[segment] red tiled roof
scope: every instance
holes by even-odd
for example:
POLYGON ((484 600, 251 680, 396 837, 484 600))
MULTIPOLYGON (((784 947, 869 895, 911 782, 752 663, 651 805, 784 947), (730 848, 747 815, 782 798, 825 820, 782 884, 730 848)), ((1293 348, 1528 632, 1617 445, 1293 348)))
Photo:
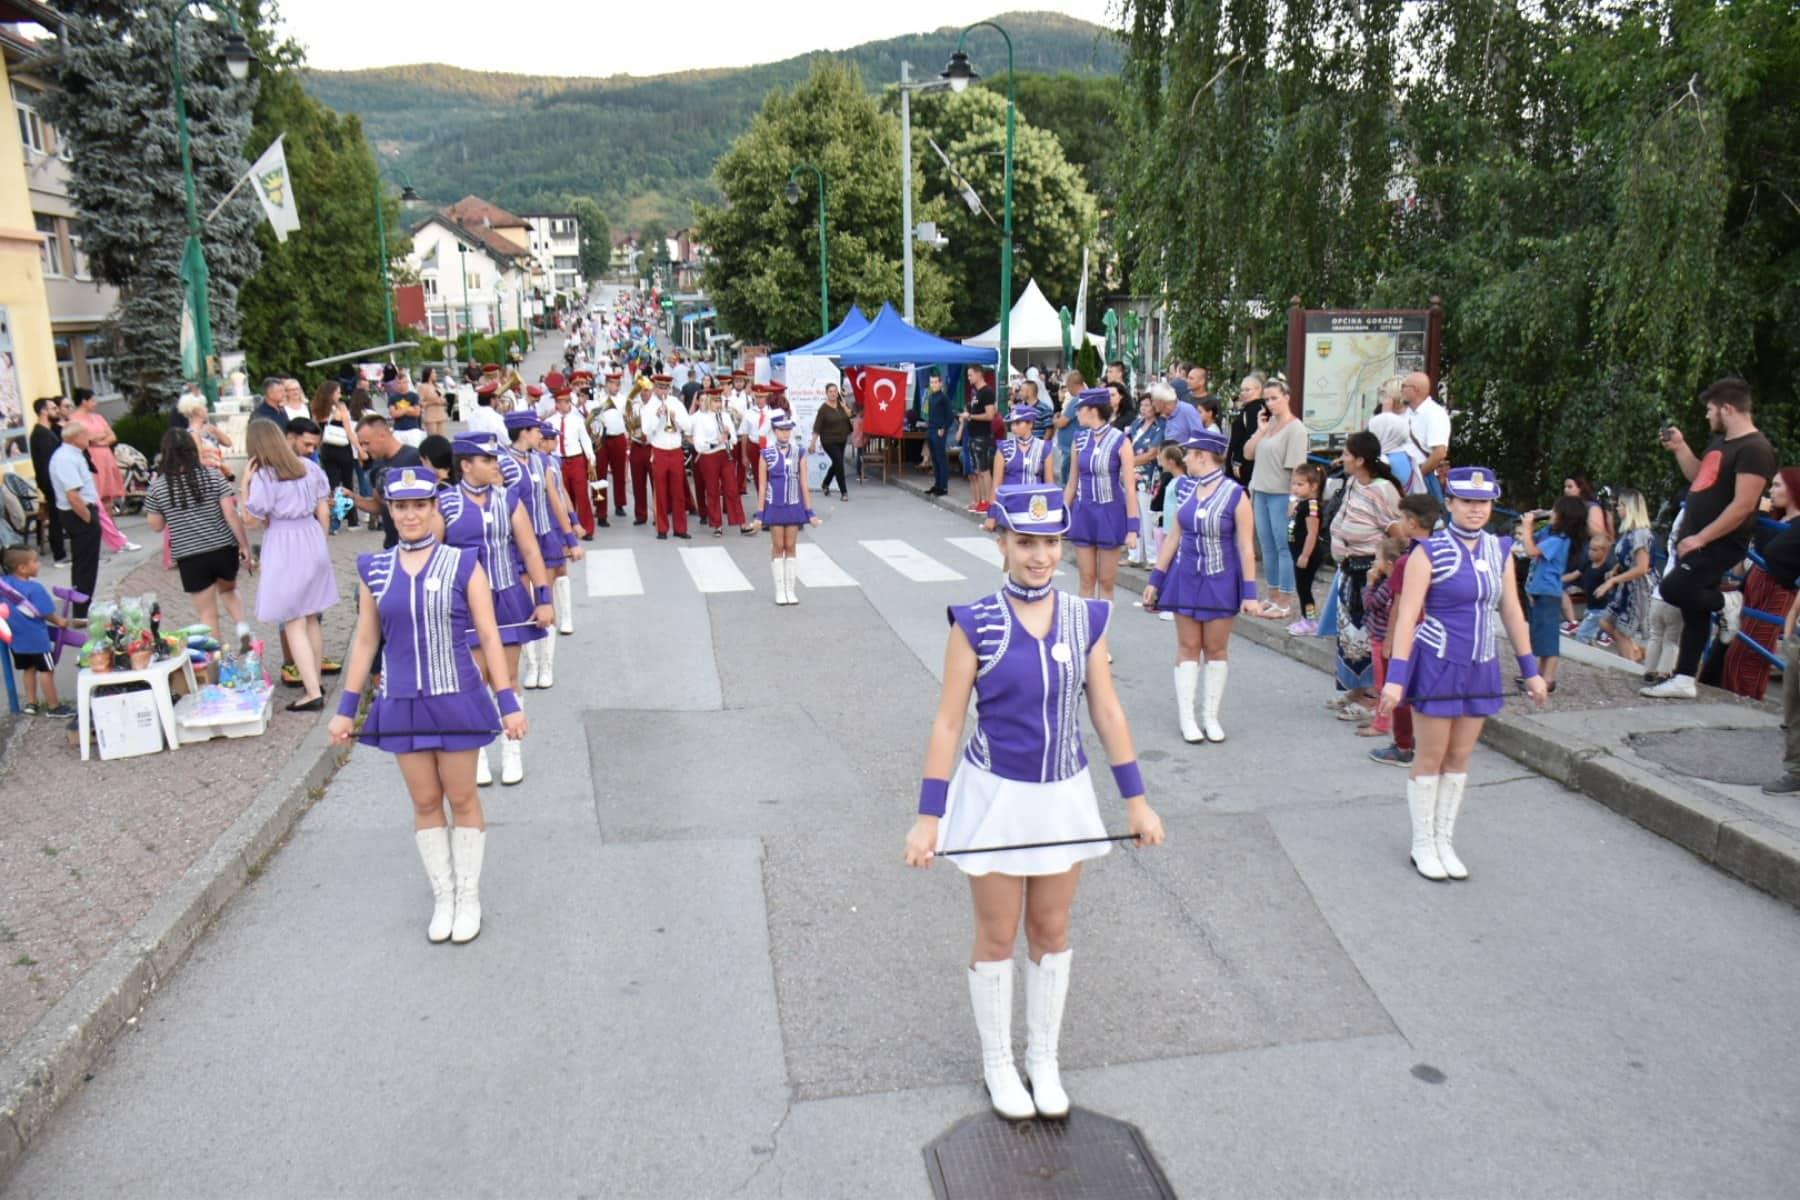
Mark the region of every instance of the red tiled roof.
POLYGON ((443 211, 451 220, 466 227, 515 228, 528 228, 528 222, 480 197, 471 194, 443 211))

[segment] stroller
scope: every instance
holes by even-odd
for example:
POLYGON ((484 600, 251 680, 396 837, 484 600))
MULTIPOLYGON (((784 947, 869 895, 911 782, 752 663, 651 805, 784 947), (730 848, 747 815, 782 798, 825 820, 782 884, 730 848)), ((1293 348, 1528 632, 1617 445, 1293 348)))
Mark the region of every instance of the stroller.
POLYGON ((138 449, 124 442, 119 442, 113 447, 115 457, 124 479, 125 492, 118 505, 121 512, 135 514, 141 512, 152 477, 149 463, 138 449))

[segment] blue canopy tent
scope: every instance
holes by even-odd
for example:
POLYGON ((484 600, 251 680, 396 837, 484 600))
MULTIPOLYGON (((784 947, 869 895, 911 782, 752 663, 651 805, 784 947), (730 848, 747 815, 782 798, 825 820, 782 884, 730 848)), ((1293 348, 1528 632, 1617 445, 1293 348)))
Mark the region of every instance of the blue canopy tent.
POLYGON ((867 329, 870 323, 858 307, 852 304, 841 324, 828 333, 801 346, 771 356, 771 364, 780 366, 788 355, 829 355, 833 347, 855 337, 867 329))
POLYGON ((965 345, 928 334, 907 323, 890 304, 885 303, 879 313, 861 333, 824 350, 810 350, 837 358, 839 366, 911 364, 997 364, 998 357, 996 348, 965 345))

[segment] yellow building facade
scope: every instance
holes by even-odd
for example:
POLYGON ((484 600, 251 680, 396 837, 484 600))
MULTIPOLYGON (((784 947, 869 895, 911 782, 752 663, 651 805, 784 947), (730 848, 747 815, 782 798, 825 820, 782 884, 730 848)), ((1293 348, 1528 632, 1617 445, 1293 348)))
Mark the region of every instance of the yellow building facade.
MULTIPOLYGON (((43 261, 45 238, 38 232, 31 203, 21 131, 17 120, 0 121, 0 459, 30 475, 30 459, 24 445, 33 402, 39 397, 61 395, 43 261)), ((46 10, 40 5, 0 0, 0 21, 38 20, 46 10)), ((11 82, 0 58, 0 90, 10 98, 11 82)))

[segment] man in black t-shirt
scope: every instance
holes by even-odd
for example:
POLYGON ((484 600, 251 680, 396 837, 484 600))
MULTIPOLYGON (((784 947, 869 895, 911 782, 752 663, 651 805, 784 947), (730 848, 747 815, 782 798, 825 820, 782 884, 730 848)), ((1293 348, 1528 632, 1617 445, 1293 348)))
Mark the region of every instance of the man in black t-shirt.
POLYGON ((371 412, 364 415, 358 423, 356 437, 365 455, 365 465, 370 477, 373 495, 369 497, 351 494, 356 507, 362 511, 378 515, 384 539, 383 548, 391 548, 398 543, 398 535, 383 497, 383 485, 387 471, 395 467, 420 466, 424 464, 417 449, 399 441, 395 436, 387 419, 379 413, 371 412))
POLYGON ((1694 456, 1680 430, 1672 426, 1662 431, 1661 440, 1690 482, 1683 528, 1686 533, 1676 547, 1676 560, 1662 579, 1660 596, 1683 613, 1683 632, 1674 676, 1662 683, 1642 689, 1640 694, 1654 698, 1693 698, 1696 694, 1695 679, 1714 614, 1725 609, 1727 624, 1734 628, 1742 609, 1742 593, 1722 594, 1719 585, 1722 575, 1744 559, 1756 518, 1759 501, 1778 465, 1772 445, 1755 429, 1751 391, 1742 379, 1726 378, 1712 384, 1701 396, 1713 438, 1701 456, 1694 456))

